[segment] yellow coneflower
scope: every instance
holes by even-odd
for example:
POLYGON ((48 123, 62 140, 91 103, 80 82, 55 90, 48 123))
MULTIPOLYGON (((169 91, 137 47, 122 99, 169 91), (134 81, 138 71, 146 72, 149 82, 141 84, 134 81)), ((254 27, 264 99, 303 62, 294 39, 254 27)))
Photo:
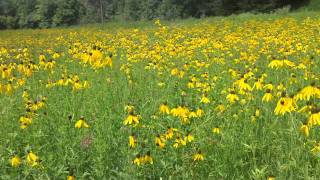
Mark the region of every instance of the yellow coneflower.
POLYGON ((202 108, 198 108, 196 112, 197 117, 202 117, 204 114, 204 110, 203 112, 202 108))
POLYGON ((203 161, 204 160, 204 156, 202 152, 200 150, 195 154, 193 156, 193 161, 203 161))
POLYGON ((73 169, 70 169, 69 171, 69 175, 67 176, 67 180, 75 180, 76 179, 74 173, 73 174, 73 169))
POLYGON ((228 100, 228 102, 232 104, 238 101, 239 101, 239 99, 238 95, 236 95, 234 90, 230 91, 231 92, 227 95, 226 99, 228 100))
POLYGON ((136 146, 136 140, 134 135, 133 134, 129 136, 129 147, 131 148, 135 148, 136 146))
POLYGON ((136 115, 135 115, 131 112, 128 116, 124 121, 124 125, 128 125, 137 124, 139 123, 139 117, 136 115))
POLYGON ((189 109, 187 107, 183 106, 179 106, 176 108, 171 109, 171 113, 173 116, 180 117, 187 117, 189 113, 189 109))
POLYGON ((133 163, 138 166, 142 165, 143 161, 143 156, 142 158, 140 154, 137 154, 135 159, 134 159, 133 163))
POLYGON ((190 142, 194 141, 194 136, 190 133, 188 133, 185 138, 185 141, 190 142))
POLYGON ((265 89, 267 90, 268 88, 271 92, 272 91, 274 87, 273 84, 269 83, 265 85, 264 88, 265 89))
POLYGON ((275 176, 271 175, 272 176, 269 176, 267 180, 275 180, 276 179, 275 176))
POLYGON ((31 123, 32 125, 32 118, 28 116, 24 115, 26 116, 21 116, 19 122, 20 120, 20 128, 22 129, 26 129, 31 123))
POLYGON ((252 87, 248 84, 246 79, 243 78, 239 80, 237 84, 241 92, 252 91, 252 87))
POLYGON ((79 128, 77 129, 84 128, 89 128, 89 126, 86 122, 84 118, 85 117, 80 117, 80 118, 75 124, 75 128, 79 128))
POLYGON ((181 146, 186 146, 187 142, 187 140, 185 137, 184 139, 182 138, 181 137, 179 134, 175 140, 174 145, 173 143, 173 147, 177 148, 181 146))
POLYGON ((308 126, 311 126, 309 127, 316 125, 320 125, 320 109, 314 108, 314 110, 313 108, 310 116, 308 120, 308 126))
POLYGON ((195 82, 194 82, 190 80, 187 85, 187 87, 191 89, 194 88, 195 88, 195 82))
POLYGON ((11 166, 15 168, 20 166, 22 162, 22 161, 19 156, 13 156, 10 161, 11 166))
POLYGON ((296 109, 296 105, 293 98, 289 97, 283 97, 278 101, 277 106, 274 111, 276 115, 284 115, 285 113, 289 113, 295 111, 296 109))
POLYGON ((205 95, 203 95, 201 99, 200 103, 206 104, 210 103, 210 102, 209 98, 205 95))
POLYGON ((307 124, 303 124, 300 128, 301 133, 305 136, 308 137, 309 135, 309 128, 307 124))
POLYGON ((271 101, 273 97, 270 89, 267 89, 265 94, 264 95, 262 99, 262 102, 267 102, 271 101))
POLYGON ((166 140, 165 137, 161 136, 162 135, 157 135, 155 139, 155 143, 160 149, 164 148, 166 144, 166 140))
POLYGON ((187 117, 191 118, 195 118, 198 117, 197 113, 193 111, 191 111, 190 113, 189 111, 189 116, 187 117))
POLYGON ((149 150, 147 153, 143 158, 143 162, 146 163, 153 164, 153 159, 149 150))
POLYGON ((224 105, 223 104, 219 104, 217 107, 216 106, 214 110, 219 112, 217 113, 222 113, 226 111, 226 109, 224 105))
POLYGON ((311 84, 311 85, 305 87, 296 95, 296 99, 299 100, 305 100, 309 101, 311 97, 316 97, 320 92, 320 90, 316 87, 314 82, 312 83, 311 84))
POLYGON ((105 65, 111 67, 113 66, 112 56, 110 55, 106 57, 105 61, 105 65))
POLYGON ((295 65, 296 64, 291 61, 287 60, 273 60, 269 63, 268 67, 272 68, 276 68, 276 69, 286 66, 290 67, 294 67, 295 65))
POLYGON ((273 60, 269 63, 268 67, 271 68, 276 68, 277 69, 283 66, 283 64, 284 66, 283 61, 279 60, 273 60))
POLYGON ((214 127, 212 130, 212 132, 216 134, 220 134, 221 133, 221 129, 218 127, 214 127))
POLYGON ((75 180, 76 179, 74 175, 68 175, 67 178, 67 180, 75 180))
POLYGON ((170 110, 167 104, 168 103, 164 103, 160 105, 159 109, 160 113, 165 114, 170 114, 170 110))
POLYGON ((31 151, 29 151, 27 155, 27 161, 30 166, 37 166, 39 163, 39 157, 31 151))
POLYGON ((165 137, 168 141, 168 139, 172 139, 175 131, 177 131, 177 129, 169 127, 166 132, 165 135, 165 137))
POLYGON ((255 83, 254 84, 253 89, 260 90, 262 90, 263 86, 263 81, 261 79, 257 79, 255 83))

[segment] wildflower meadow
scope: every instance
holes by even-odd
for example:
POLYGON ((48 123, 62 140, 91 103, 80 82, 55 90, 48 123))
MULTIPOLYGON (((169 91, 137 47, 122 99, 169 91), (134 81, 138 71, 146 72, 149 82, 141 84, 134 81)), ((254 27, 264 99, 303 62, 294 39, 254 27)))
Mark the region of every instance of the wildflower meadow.
POLYGON ((293 13, 284 15, 248 15, 182 20, 173 22, 156 20, 151 22, 123 23, 111 23, 103 25, 31 30, 3 30, 0 34, 0 179, 207 179, 320 179, 320 15, 315 13, 293 13))

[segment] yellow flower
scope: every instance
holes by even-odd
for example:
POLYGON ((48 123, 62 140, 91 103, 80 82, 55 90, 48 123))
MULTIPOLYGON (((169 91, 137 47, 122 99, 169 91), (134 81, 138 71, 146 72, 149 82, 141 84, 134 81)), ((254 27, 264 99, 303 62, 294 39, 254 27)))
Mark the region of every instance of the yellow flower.
POLYGON ((146 163, 153 164, 153 158, 152 158, 149 150, 146 155, 145 155, 143 159, 143 163, 146 163))
POLYGON ((160 149, 164 148, 166 144, 166 140, 165 137, 158 135, 155 139, 155 143, 160 149))
POLYGON ((39 157, 31 151, 29 153, 28 151, 27 157, 27 161, 30 166, 37 166, 39 163, 39 157))
POLYGON ((308 126, 311 126, 309 127, 316 125, 320 125, 320 112, 317 111, 319 110, 314 109, 313 108, 312 113, 309 118, 308 121, 308 126))
POLYGON ((162 104, 161 104, 159 108, 160 113, 166 114, 170 114, 170 110, 166 103, 162 104))
POLYGON ((188 117, 190 118, 194 118, 198 117, 197 113, 193 111, 190 112, 188 117))
POLYGON ((142 165, 143 161, 143 156, 142 158, 140 154, 138 154, 134 160, 133 163, 138 166, 142 165))
POLYGON ((204 115, 204 111, 200 108, 198 108, 196 112, 197 117, 202 117, 204 115))
POLYGON ((294 63, 288 60, 274 60, 270 62, 268 66, 268 67, 272 68, 276 68, 277 69, 281 67, 287 66, 290 67, 294 67, 295 65, 294 63))
POLYGON ((201 151, 198 151, 197 153, 193 155, 193 161, 203 161, 204 160, 204 156, 201 151))
POLYGON ((263 86, 262 82, 259 78, 254 84, 253 88, 257 90, 262 90, 263 86))
POLYGON ((235 94, 235 91, 231 91, 227 96, 226 98, 228 101, 228 102, 232 104, 236 102, 237 101, 239 101, 239 97, 235 94))
POLYGON ((161 26, 161 23, 159 19, 158 19, 156 20, 155 20, 154 24, 158 26, 161 26))
POLYGON ((77 129, 84 128, 89 128, 89 126, 86 122, 84 118, 85 117, 81 117, 75 124, 75 128, 79 128, 77 129))
POLYGON ((239 85, 238 86, 241 92, 250 91, 252 91, 252 87, 248 84, 246 79, 242 78, 240 80, 236 81, 235 85, 239 85))
POLYGON ((304 136, 308 137, 309 135, 309 126, 308 128, 307 124, 303 124, 300 128, 301 134, 302 132, 304 136))
POLYGON ((19 122, 20 120, 20 128, 22 129, 26 129, 31 123, 32 125, 32 118, 27 116, 21 116, 19 122))
POLYGON ((273 97, 270 90, 268 88, 262 99, 262 102, 267 102, 271 101, 273 97))
POLYGON ((176 108, 171 109, 171 113, 173 116, 180 117, 184 118, 188 116, 189 112, 189 109, 187 107, 183 106, 179 106, 176 108))
POLYGON ((15 168, 20 166, 22 162, 20 158, 21 157, 15 156, 13 157, 12 157, 10 161, 11 165, 11 166, 15 168))
POLYGON ((268 85, 267 83, 264 87, 264 89, 268 90, 269 88, 270 91, 273 90, 274 87, 273 86, 270 82, 268 85))
POLYGON ((177 131, 177 129, 169 127, 167 130, 166 135, 165 133, 165 137, 168 141, 168 139, 172 139, 174 134, 174 131, 177 131))
POLYGON ((71 175, 68 175, 67 178, 67 180, 75 180, 76 179, 75 176, 71 175))
POLYGON ((132 113, 130 113, 126 119, 124 121, 124 125, 128 125, 137 124, 139 123, 139 117, 135 115, 132 113))
POLYGON ((109 56, 107 56, 105 60, 105 65, 112 67, 113 65, 112 58, 109 56))
POLYGON ((39 56, 39 61, 42 62, 46 60, 46 59, 45 55, 41 54, 39 56))
POLYGON ((153 158, 152 158, 149 150, 146 155, 142 156, 139 154, 137 155, 133 162, 135 165, 140 166, 148 163, 149 164, 153 164, 153 158))
POLYGON ((195 87, 195 82, 191 81, 189 81, 187 85, 189 89, 190 88, 191 89, 195 87))
POLYGON ((218 113, 223 113, 226 109, 224 105, 222 104, 218 105, 214 110, 220 112, 218 113))
POLYGON ((273 176, 269 176, 267 180, 274 180, 277 179, 273 176))
POLYGON ((309 101, 311 97, 316 97, 320 92, 320 91, 315 85, 315 83, 313 83, 309 86, 305 87, 297 94, 295 98, 298 100, 307 100, 309 101))
POLYGON ((129 147, 131 148, 135 148, 136 146, 136 140, 134 136, 135 135, 130 135, 129 138, 129 147))
POLYGON ((194 141, 194 136, 190 133, 189 132, 185 138, 186 143, 187 142, 191 142, 194 141))
POLYGON ((210 100, 204 95, 203 95, 200 102, 204 104, 206 104, 210 103, 210 100))
POLYGON ((218 127, 216 127, 212 129, 212 132, 216 134, 220 134, 221 133, 221 129, 218 127))
POLYGON ((274 60, 270 62, 268 66, 270 68, 278 68, 283 66, 283 61, 278 60, 274 60))
POLYGON ((179 134, 175 140, 174 145, 173 143, 173 147, 177 148, 181 146, 186 146, 187 142, 187 138, 181 138, 181 137, 179 134))
POLYGON ((283 97, 278 101, 277 106, 274 111, 276 115, 283 115, 288 112, 290 113, 291 112, 296 110, 296 106, 294 101, 293 98, 285 97, 283 97))

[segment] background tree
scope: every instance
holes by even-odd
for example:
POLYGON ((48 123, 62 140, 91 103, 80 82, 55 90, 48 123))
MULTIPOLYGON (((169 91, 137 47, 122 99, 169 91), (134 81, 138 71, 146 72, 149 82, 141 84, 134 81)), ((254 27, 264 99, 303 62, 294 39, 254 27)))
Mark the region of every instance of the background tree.
POLYGON ((78 23, 80 12, 80 3, 76 0, 67 0, 69 1, 61 0, 57 0, 56 3, 56 7, 54 15, 52 19, 52 24, 53 26, 66 25, 70 25, 78 23))
MULTIPOLYGON (((308 4, 311 0, 221 0, 0 0, 0 29, 11 28, 45 28, 59 26, 64 26, 77 24, 96 23, 103 23, 112 20, 150 20, 158 18, 169 20, 173 19, 193 17, 197 18, 209 16, 222 16, 247 12, 257 13, 260 12, 269 12, 282 7, 288 5, 295 9, 308 4)), ((315 4, 317 0, 313 0, 311 3, 315 4)))
POLYGON ((21 28, 25 28, 27 27, 31 28, 35 27, 35 24, 33 22, 33 13, 35 10, 36 4, 36 0, 18 0, 19 7, 18 5, 16 15, 17 19, 18 17, 18 22, 17 22, 19 27, 21 28))
POLYGON ((54 0, 37 0, 36 2, 35 11, 33 15, 32 14, 33 20, 33 21, 35 24, 37 26, 41 28, 46 28, 51 27, 52 23, 52 20, 55 14, 57 6, 54 2, 54 0))

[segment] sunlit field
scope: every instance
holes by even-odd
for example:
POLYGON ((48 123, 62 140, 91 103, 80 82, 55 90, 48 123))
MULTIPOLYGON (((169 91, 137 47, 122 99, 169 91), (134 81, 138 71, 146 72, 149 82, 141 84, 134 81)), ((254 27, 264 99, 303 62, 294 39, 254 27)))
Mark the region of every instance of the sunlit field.
POLYGON ((14 30, 0 31, 0 179, 206 179, 320 179, 320 15, 306 13, 293 15, 275 15, 247 16, 166 22, 157 20, 153 22, 121 24, 112 23, 104 26, 89 26, 41 30, 14 30))

